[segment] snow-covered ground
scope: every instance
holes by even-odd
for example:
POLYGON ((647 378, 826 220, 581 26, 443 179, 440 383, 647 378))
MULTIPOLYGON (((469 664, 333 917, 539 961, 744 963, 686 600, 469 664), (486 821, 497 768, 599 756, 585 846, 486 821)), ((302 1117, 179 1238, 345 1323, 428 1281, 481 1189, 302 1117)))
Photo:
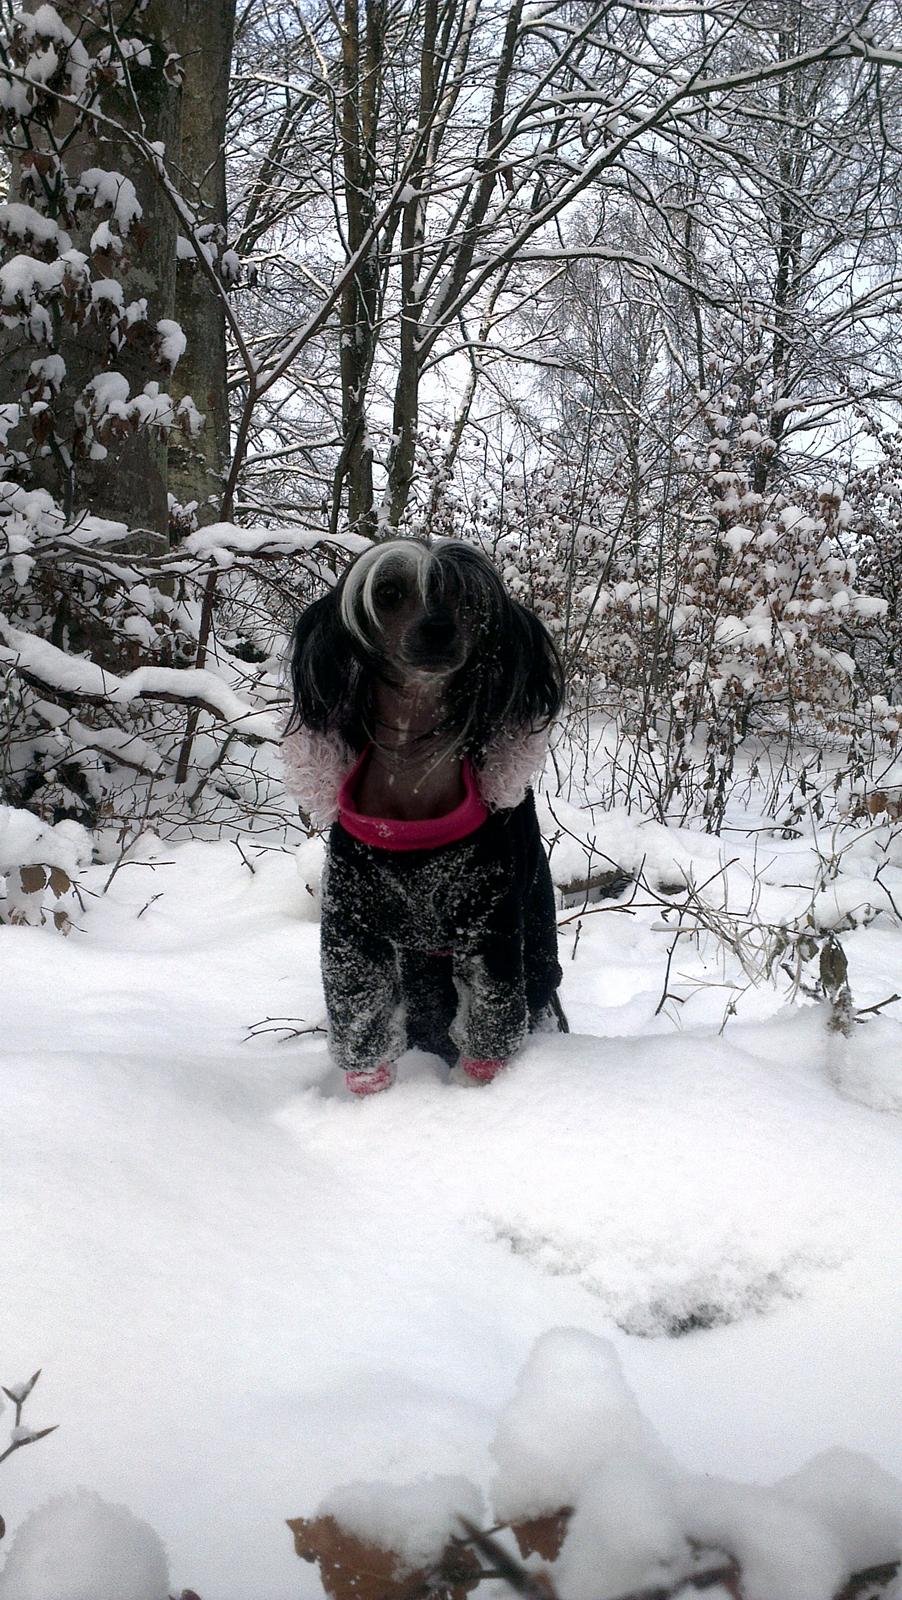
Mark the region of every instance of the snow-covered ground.
MULTIPOLYGON (((25 1420, 60 1428, 0 1467, 0 1506, 11 1533, 33 1507, 80 1484, 148 1521, 166 1541, 174 1592, 189 1584, 207 1600, 288 1600, 320 1593, 315 1569, 297 1561, 284 1518, 310 1515, 325 1496, 347 1481, 458 1473, 486 1487, 497 1419, 538 1336, 560 1326, 609 1338, 640 1408, 673 1456, 689 1471, 769 1484, 832 1445, 860 1451, 902 1477, 900 1334, 902 1005, 873 1016, 847 1041, 826 1032, 822 1011, 767 986, 749 991, 721 1034, 728 994, 713 946, 682 941, 668 983, 682 998, 659 1009, 670 942, 659 906, 568 911, 561 939, 571 1036, 533 1038, 511 1070, 488 1088, 464 1087, 431 1058, 408 1056, 393 1091, 365 1102, 348 1100, 317 1031, 286 1042, 254 1025, 286 1016, 314 1029, 323 1022, 314 898, 317 845, 289 854, 248 834, 239 843, 141 840, 107 887, 110 865, 91 867, 78 931, 0 926, 4 1156, 0 1178, 4 1270, 0 1382, 44 1368, 25 1420)), ((701 834, 597 816, 597 847, 663 882, 689 865, 700 883, 728 856, 730 907, 748 903, 754 878, 763 917, 792 917, 810 903, 820 864, 813 837, 785 841, 757 831, 762 819, 735 817, 723 844, 701 834)), ((821 922, 875 902, 876 920, 842 935, 856 1006, 874 1006, 902 988, 902 930, 874 878, 881 843, 872 833, 844 855, 821 922)), ((902 861, 888 860, 880 882, 902 906, 902 861)), ((566 835, 555 847, 558 877, 568 877, 566 835)))

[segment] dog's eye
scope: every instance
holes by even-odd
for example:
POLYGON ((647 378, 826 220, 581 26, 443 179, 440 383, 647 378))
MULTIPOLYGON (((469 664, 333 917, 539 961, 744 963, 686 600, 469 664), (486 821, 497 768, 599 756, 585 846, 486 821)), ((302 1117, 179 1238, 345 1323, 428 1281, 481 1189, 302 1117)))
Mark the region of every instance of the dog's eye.
POLYGON ((404 589, 398 582, 390 580, 384 580, 376 585, 375 596, 377 604, 382 610, 392 610, 401 605, 406 597, 404 589))

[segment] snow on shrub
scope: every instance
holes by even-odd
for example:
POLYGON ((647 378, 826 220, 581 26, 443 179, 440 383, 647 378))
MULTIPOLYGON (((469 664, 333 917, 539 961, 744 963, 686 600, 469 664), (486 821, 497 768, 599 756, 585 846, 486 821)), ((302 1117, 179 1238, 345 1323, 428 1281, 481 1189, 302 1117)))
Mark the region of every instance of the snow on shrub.
POLYGON ((334 1489, 320 1503, 316 1516, 330 1516, 345 1530, 364 1542, 374 1544, 396 1554, 401 1572, 409 1572, 437 1560, 453 1534, 459 1532, 459 1519, 462 1515, 475 1522, 482 1521, 484 1507, 481 1494, 466 1478, 459 1476, 423 1476, 412 1483, 399 1485, 377 1482, 357 1482, 334 1489))
POLYGON ((493 1507, 500 1521, 538 1517, 573 1505, 580 1486, 588 1473, 603 1466, 610 1456, 624 1450, 650 1458, 661 1450, 626 1384, 616 1354, 608 1341, 577 1329, 566 1328, 547 1331, 536 1342, 517 1383, 515 1394, 502 1415, 491 1449, 497 1468, 492 1490, 493 1507))
POLYGON ((828 1060, 830 1075, 838 1091, 848 1098, 878 1111, 902 1112, 902 1023, 886 1015, 869 1018, 868 1027, 855 1029, 854 1037, 832 1040, 828 1060))
POLYGON ((863 1453, 835 1447, 819 1454, 794 1473, 781 1480, 776 1487, 781 1497, 792 1501, 829 1525, 833 1537, 841 1549, 846 1572, 897 1561, 902 1551, 902 1497, 898 1480, 863 1453))
MULTIPOLYGON (((0 1464, 22 1449, 47 1437, 56 1431, 57 1425, 37 1427, 23 1423, 23 1411, 41 1375, 40 1368, 31 1377, 23 1381, 2 1386, 2 1392, 13 1407, 13 1419, 8 1442, 5 1447, 0 1444, 0 1464)), ((5 1523, 0 1515, 0 1539, 5 1535, 5 1523)), ((0 1398, 0 1415, 5 1411, 5 1402, 0 1398)))
MULTIPOLYGON (((185 350, 185 337, 170 308, 145 252, 152 218, 137 159, 129 175, 103 163, 115 141, 97 134, 95 112, 119 122, 123 144, 140 140, 128 120, 130 103, 145 133, 178 73, 177 60, 165 53, 139 7, 132 20, 136 37, 119 36, 112 16, 96 14, 83 43, 51 5, 10 17, 7 54, 0 65, 0 134, 17 151, 10 198, 0 209, 0 318, 10 350, 11 391, 0 407, 0 723, 6 735, 0 752, 4 797, 53 825, 69 818, 87 827, 140 828, 143 816, 163 809, 256 812, 270 787, 270 773, 253 769, 256 750, 279 742, 279 722, 267 708, 286 699, 274 647, 279 625, 258 598, 258 564, 284 562, 294 581, 323 583, 315 535, 219 525, 216 545, 169 548, 169 533, 182 531, 178 507, 172 529, 128 526, 95 513, 103 462, 127 445, 130 476, 154 486, 160 441, 193 439, 204 421, 189 395, 176 400, 165 382, 185 350), (248 638, 229 624, 253 615, 248 638)), ((51 859, 21 863, 29 881, 12 910, 12 920, 40 921, 39 888, 55 893, 63 867, 51 859), (58 875, 38 886, 38 873, 54 867, 58 875)), ((223 278, 234 282, 237 264, 218 236, 204 235, 206 256, 223 278)), ((190 232, 191 207, 184 206, 183 225, 190 232)))
POLYGON ((92 860, 92 840, 86 829, 73 820, 65 819, 55 825, 47 825, 25 809, 0 805, 0 922, 43 924, 49 909, 57 929, 67 933, 72 925, 67 899, 79 873, 92 860))
MULTIPOLYGON (((0 208, 0 313, 11 378, 0 414, 0 725, 8 732, 1 752, 5 797, 54 823, 67 816, 94 827, 104 814, 114 775, 155 781, 169 766, 158 746, 184 736, 186 704, 202 702, 233 725, 226 737, 239 744, 235 726, 251 709, 215 669, 196 681, 185 680, 198 655, 199 605, 190 586, 199 562, 174 562, 172 574, 159 570, 167 536, 93 516, 98 466, 120 443, 195 437, 203 420, 189 395, 176 401, 163 383, 185 349, 184 334, 171 315, 155 321, 144 289, 155 282, 151 264, 140 259, 148 241, 137 166, 133 177, 99 163, 113 144, 98 137, 94 113, 123 119, 122 141, 128 138, 126 105, 156 79, 153 95, 163 94, 172 65, 153 38, 119 37, 112 14, 96 15, 79 38, 51 4, 11 12, 0 71, 0 135, 15 152, 9 201, 0 208), (142 666, 169 675, 126 684, 125 703, 150 700, 174 702, 179 714, 141 705, 126 713, 109 702, 122 673, 142 666), (143 75, 121 92, 133 67, 143 75)), ((27 864, 32 879, 40 863, 27 864)))
POLYGON ((491 1451, 498 1465, 491 1494, 498 1526, 485 1535, 476 1524, 478 1496, 465 1479, 437 1478, 406 1485, 354 1484, 332 1491, 314 1519, 290 1521, 298 1555, 318 1562, 323 1585, 333 1600, 418 1600, 440 1588, 456 1597, 500 1575, 522 1593, 547 1600, 681 1600, 697 1590, 728 1595, 734 1600, 849 1600, 854 1592, 886 1597, 902 1558, 902 1485, 865 1456, 841 1449, 829 1450, 771 1488, 687 1473, 669 1456, 637 1405, 610 1342, 576 1328, 557 1328, 538 1338, 501 1417, 491 1451), (537 1553, 550 1564, 544 1571, 526 1570, 512 1556, 501 1531, 514 1534, 522 1557, 537 1553))
POLYGON ((156 1532, 124 1506, 108 1503, 94 1492, 83 1488, 51 1500, 34 1510, 17 1529, 0 1575, 0 1600, 167 1600, 169 1593, 168 1563, 164 1546, 156 1532))
POLYGON ((775 1490, 755 1485, 734 1483, 708 1476, 680 1477, 675 1486, 683 1526, 691 1529, 693 1537, 708 1548, 728 1550, 741 1572, 741 1600, 774 1600, 774 1596, 791 1595, 793 1600, 827 1600, 837 1593, 850 1573, 844 1566, 841 1551, 827 1524, 775 1490))
POLYGON ((568 1600, 598 1600, 598 1596, 625 1594, 631 1590, 660 1588, 691 1569, 692 1559, 671 1477, 662 1467, 630 1451, 612 1451, 605 1465, 593 1471, 580 1483, 562 1551, 555 1570, 556 1586, 568 1600))
POLYGON ((480 1565, 472 1553, 458 1545, 455 1536, 461 1516, 478 1522, 482 1513, 482 1497, 464 1477, 422 1477, 407 1485, 356 1482, 336 1489, 325 1498, 313 1519, 289 1519, 297 1553, 304 1560, 318 1563, 323 1588, 335 1600, 414 1600, 437 1585, 447 1600, 460 1600, 479 1581, 480 1565))

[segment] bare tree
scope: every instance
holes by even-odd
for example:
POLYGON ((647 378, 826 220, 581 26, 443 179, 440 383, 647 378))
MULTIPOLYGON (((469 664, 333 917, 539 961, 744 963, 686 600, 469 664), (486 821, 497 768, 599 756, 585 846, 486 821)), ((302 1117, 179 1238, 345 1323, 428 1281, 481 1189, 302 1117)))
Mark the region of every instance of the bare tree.
MULTIPOLYGON (((444 371, 484 369, 487 347, 517 360, 514 318, 570 260, 614 261, 690 300, 728 304, 696 249, 705 181, 737 187, 750 166, 772 201, 775 184, 764 184, 766 159, 749 159, 750 138, 779 152, 797 85, 835 81, 827 69, 840 62, 853 73, 855 102, 874 107, 880 73, 896 63, 892 51, 867 34, 868 4, 857 15, 804 12, 805 25, 775 24, 732 2, 692 14, 607 4, 440 3, 412 6, 402 0, 348 0, 341 11, 280 6, 283 59, 305 86, 299 103, 288 95, 250 193, 255 229, 265 213, 310 261, 308 217, 317 229, 316 271, 309 271, 301 318, 277 348, 280 379, 327 326, 339 340, 338 407, 332 390, 323 410, 342 429, 330 496, 333 518, 344 493, 349 527, 367 533, 399 525, 410 497, 423 400, 434 410, 444 371), (606 230, 612 206, 624 193, 643 219, 642 246, 606 230), (696 201, 678 193, 680 169, 695 171, 696 201), (576 226, 587 205, 597 213, 596 227, 576 226), (323 235, 329 203, 335 208, 331 233, 323 235)), ((784 278, 794 248, 791 218, 783 236, 784 278)), ((247 388, 246 410, 265 399, 259 382, 247 388)), ((805 134, 816 148, 822 132, 815 120, 805 134)))

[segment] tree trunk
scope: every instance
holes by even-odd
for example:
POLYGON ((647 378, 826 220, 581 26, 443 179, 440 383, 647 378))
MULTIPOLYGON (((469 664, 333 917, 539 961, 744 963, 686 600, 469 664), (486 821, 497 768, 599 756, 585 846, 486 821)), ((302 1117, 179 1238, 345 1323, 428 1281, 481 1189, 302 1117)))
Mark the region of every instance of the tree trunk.
MULTIPOLYGON (((181 193, 196 212, 199 227, 215 246, 217 269, 226 240, 227 210, 224 141, 230 66, 237 0, 170 0, 175 22, 173 44, 182 57, 181 143, 176 178, 181 193)), ((188 393, 207 420, 197 439, 172 439, 169 451, 169 491, 181 506, 196 505, 195 516, 200 526, 220 517, 224 475, 229 453, 229 427, 225 322, 221 302, 210 283, 191 259, 181 261, 177 271, 174 314, 186 337, 188 345, 174 376, 171 390, 177 400, 188 393)))
MULTIPOLYGON (((343 99, 340 130, 345 187, 347 250, 352 256, 359 250, 374 221, 376 209, 376 137, 378 124, 385 17, 383 0, 364 0, 365 20, 361 31, 358 0, 345 0, 342 30, 342 75, 343 99)), ((343 480, 347 482, 347 517, 350 530, 372 537, 377 532, 373 493, 373 450, 366 426, 366 404, 370 370, 375 349, 378 306, 378 249, 374 241, 342 295, 340 364, 342 395, 343 446, 335 483, 336 510, 343 480)))
MULTIPOLYGON (((133 229, 127 240, 128 264, 114 267, 127 302, 146 297, 150 321, 174 316, 176 219, 141 155, 103 126, 94 131, 84 122, 66 144, 61 157, 67 172, 77 175, 91 166, 120 173, 133 183, 143 212, 139 229, 133 229)), ((143 429, 120 442, 105 459, 79 462, 75 479, 50 457, 36 463, 35 479, 60 498, 70 516, 81 510, 163 536, 168 526, 166 447, 156 430, 143 429)), ((131 76, 146 138, 163 142, 169 152, 178 145, 180 92, 160 70, 168 54, 175 0, 155 0, 138 16, 132 0, 109 0, 113 23, 122 22, 125 36, 145 38, 152 46, 152 67, 131 66, 131 76)), ((91 378, 103 370, 114 369, 128 379, 131 394, 139 393, 156 375, 140 342, 124 345, 110 362, 105 333, 85 328, 74 330, 64 322, 58 347, 67 367, 64 392, 71 405, 91 378)), ((111 86, 101 94, 101 110, 131 130, 139 129, 138 112, 127 89, 111 86)), ((58 0, 56 10, 90 50, 96 37, 80 5, 58 0)), ((89 210, 83 223, 70 232, 73 246, 86 251, 100 216, 89 210)), ((72 115, 65 109, 53 131, 57 140, 71 132, 72 115)), ((41 0, 26 0, 25 10, 35 14, 41 0)), ((24 352, 26 367, 35 352, 24 352)))

